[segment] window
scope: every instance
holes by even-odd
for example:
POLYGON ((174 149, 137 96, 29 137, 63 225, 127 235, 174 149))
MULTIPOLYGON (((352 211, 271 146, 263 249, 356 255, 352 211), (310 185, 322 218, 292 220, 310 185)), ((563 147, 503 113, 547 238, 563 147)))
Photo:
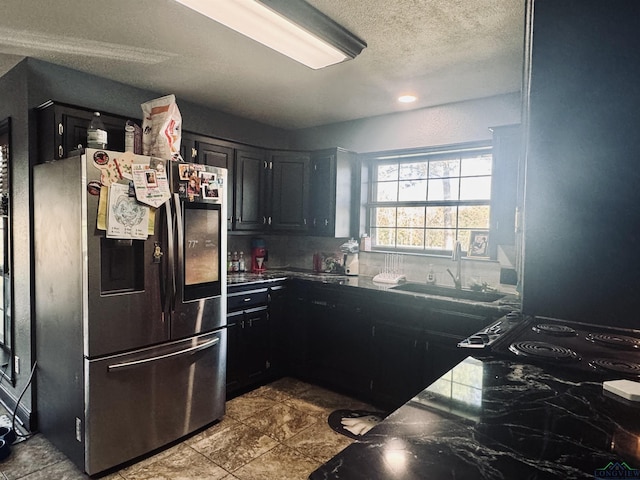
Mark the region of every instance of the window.
POLYGON ((383 250, 399 250, 417 253, 443 254, 451 251, 457 239, 462 243, 463 251, 468 249, 471 235, 488 234, 490 219, 491 187, 493 162, 491 145, 487 143, 438 148, 390 152, 367 155, 370 175, 368 209, 368 229, 372 238, 372 248, 383 250))

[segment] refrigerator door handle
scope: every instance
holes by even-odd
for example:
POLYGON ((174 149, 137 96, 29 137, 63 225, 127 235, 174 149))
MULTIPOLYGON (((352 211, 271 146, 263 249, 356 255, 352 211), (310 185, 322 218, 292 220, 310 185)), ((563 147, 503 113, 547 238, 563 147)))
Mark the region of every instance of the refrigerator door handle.
POLYGON ((167 261, 169 278, 166 286, 164 310, 165 314, 172 313, 174 308, 176 288, 174 250, 174 222, 172 214, 172 209, 170 200, 165 201, 165 206, 167 225, 167 234, 168 256, 167 261))
POLYGON ((174 263, 173 272, 173 295, 172 314, 175 309, 176 298, 177 294, 176 281, 177 270, 184 268, 183 260, 184 250, 184 235, 183 216, 181 202, 179 194, 174 194, 175 218, 177 237, 177 250, 175 253, 178 257, 177 263, 174 263))
POLYGON ((217 337, 201 344, 178 351, 156 356, 133 361, 119 363, 107 366, 108 372, 121 370, 147 364, 154 362, 187 354, 192 353, 210 348, 219 343, 220 339, 217 337))

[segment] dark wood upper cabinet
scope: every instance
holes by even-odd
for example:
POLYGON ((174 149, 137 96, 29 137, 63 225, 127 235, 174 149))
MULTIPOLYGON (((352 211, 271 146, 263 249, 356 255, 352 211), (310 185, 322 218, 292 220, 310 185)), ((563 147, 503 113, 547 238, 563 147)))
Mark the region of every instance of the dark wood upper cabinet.
POLYGON ((352 222, 355 216, 353 198, 355 198, 353 181, 356 164, 356 154, 339 148, 311 152, 311 217, 310 234, 318 236, 341 237, 357 236, 357 232, 352 232, 352 222))
POLYGON ((235 156, 235 198, 233 222, 233 230, 242 231, 260 231, 264 229, 267 219, 265 204, 267 174, 266 151, 258 149, 247 149, 236 149, 235 156))
MULTIPOLYGON (((92 118, 94 110, 88 109, 52 102, 48 102, 37 108, 38 140, 38 159, 39 163, 68 157, 73 151, 86 147, 86 133, 88 125, 92 118)), ((108 144, 107 149, 115 151, 124 151, 124 125, 129 118, 102 112, 101 117, 108 134, 108 144)))
POLYGON ((308 230, 309 206, 310 158, 309 152, 272 152, 269 164, 271 178, 269 196, 270 213, 268 223, 271 229, 278 230, 304 232, 308 230))

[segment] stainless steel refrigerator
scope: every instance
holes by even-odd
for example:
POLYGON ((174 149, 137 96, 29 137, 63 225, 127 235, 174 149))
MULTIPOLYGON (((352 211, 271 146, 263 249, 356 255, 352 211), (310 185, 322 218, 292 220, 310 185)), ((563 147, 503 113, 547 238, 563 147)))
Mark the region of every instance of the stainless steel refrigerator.
POLYGON ((85 154, 33 167, 36 353, 36 410, 38 430, 90 476, 131 460, 178 439, 224 416, 225 402, 226 332, 226 170, 120 153, 87 149, 85 154))

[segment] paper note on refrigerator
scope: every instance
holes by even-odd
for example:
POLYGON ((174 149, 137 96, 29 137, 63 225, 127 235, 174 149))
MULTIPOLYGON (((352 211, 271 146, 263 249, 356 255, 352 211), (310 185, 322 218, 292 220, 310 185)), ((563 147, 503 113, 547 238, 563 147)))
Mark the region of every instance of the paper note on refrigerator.
POLYGON ((145 239, 148 237, 149 215, 149 207, 141 204, 133 197, 129 197, 129 186, 116 183, 112 183, 109 187, 107 219, 107 230, 106 235, 108 238, 131 239, 145 239))
POLYGON ((138 201, 156 208, 163 204, 171 197, 165 165, 165 161, 157 158, 139 157, 134 160, 132 166, 132 173, 136 196, 138 201))

